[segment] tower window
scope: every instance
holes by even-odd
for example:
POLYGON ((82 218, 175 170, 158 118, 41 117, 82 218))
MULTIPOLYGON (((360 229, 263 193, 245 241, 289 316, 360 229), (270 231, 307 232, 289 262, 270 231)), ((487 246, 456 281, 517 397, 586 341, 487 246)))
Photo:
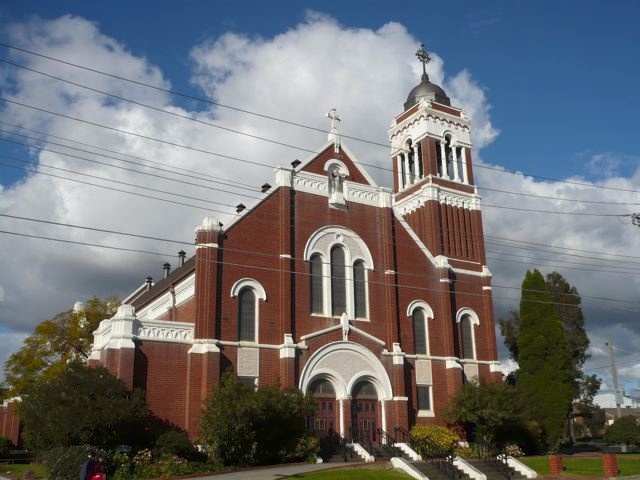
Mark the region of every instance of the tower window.
POLYGON ((332 248, 331 253, 331 293, 332 315, 339 316, 346 311, 346 276, 345 253, 343 247, 337 246, 332 248))
POLYGON ((424 309, 420 308, 416 308, 412 314, 413 325, 414 335, 414 349, 416 354, 427 354, 427 338, 426 329, 424 309))
POLYGON ((366 318, 366 295, 365 274, 364 261, 359 260, 354 263, 353 269, 354 281, 354 310, 356 318, 366 318))
POLYGON ((474 344, 473 325, 472 318, 468 315, 464 315, 461 320, 461 329, 462 351, 462 359, 475 359, 474 348, 474 344))
POLYGON ((245 287, 240 292, 238 296, 238 341, 256 341, 255 329, 256 311, 256 297, 253 289, 249 287, 245 287))
POLYGON ((417 385, 417 396, 418 410, 431 410, 431 385, 417 385))
POLYGON ((319 254, 312 254, 310 261, 310 280, 311 312, 320 314, 323 313, 324 308, 323 297, 323 265, 322 256, 319 254))

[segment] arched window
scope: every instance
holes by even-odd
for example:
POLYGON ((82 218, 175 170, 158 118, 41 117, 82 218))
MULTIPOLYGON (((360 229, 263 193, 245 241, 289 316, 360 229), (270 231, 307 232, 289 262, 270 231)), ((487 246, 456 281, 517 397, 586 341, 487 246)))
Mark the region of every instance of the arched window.
POLYGON ((346 311, 346 276, 345 253, 343 248, 339 246, 336 246, 331 249, 331 293, 332 315, 339 316, 346 311))
POLYGON ((367 318, 366 297, 365 269, 363 260, 359 260, 354 263, 353 268, 354 281, 353 285, 354 291, 354 312, 356 318, 367 318))
POLYGON ((323 287, 323 265, 322 256, 316 253, 311 256, 310 263, 310 283, 311 313, 315 313, 322 314, 324 310, 323 287))
POLYGON ((426 322, 424 310, 422 308, 418 308, 413 311, 412 315, 414 336, 414 349, 416 354, 428 354, 427 345, 426 322))
POLYGON ((326 226, 316 231, 309 239, 304 251, 304 259, 309 262, 309 310, 311 314, 338 317, 345 313, 350 320, 368 320, 370 316, 368 282, 368 270, 374 270, 373 259, 367 245, 355 232, 340 226, 326 226))
POLYGON ((462 359, 474 359, 475 357, 474 339, 473 330, 473 321, 470 315, 466 314, 461 318, 460 324, 461 324, 462 359))
POLYGON ((238 341, 249 341, 256 342, 255 333, 256 298, 254 290, 249 287, 241 289, 238 296, 238 341))

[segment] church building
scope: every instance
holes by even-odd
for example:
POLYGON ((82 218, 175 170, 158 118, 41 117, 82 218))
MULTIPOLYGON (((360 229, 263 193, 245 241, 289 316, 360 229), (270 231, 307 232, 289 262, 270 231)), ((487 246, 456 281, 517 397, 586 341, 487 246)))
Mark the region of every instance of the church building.
MULTIPOLYGON (((391 148, 388 166, 393 170, 393 189, 379 186, 341 140, 334 126, 325 147, 305 161, 275 168, 275 187, 265 185, 263 197, 225 226, 209 216, 196 229, 196 255, 187 260, 181 251, 178 269, 165 266, 165 278, 154 284, 150 279, 123 301, 115 317, 100 322, 89 363, 104 365, 132 388, 142 388, 152 412, 197 437, 203 399, 217 387, 224 372, 230 368, 241 381, 259 387, 275 383, 313 394, 319 407, 312 426, 320 436, 331 429, 346 438, 376 439, 376 430, 407 429, 417 423, 440 423, 445 402, 472 378, 500 379, 492 304, 491 274, 486 265, 480 199, 473 178, 470 121, 462 110, 453 106, 443 89, 429 81, 424 65, 430 59, 421 47, 417 55, 423 63, 422 80, 409 94, 402 113, 393 119, 388 134, 391 148)), ((332 124, 340 119, 331 111, 332 124)))

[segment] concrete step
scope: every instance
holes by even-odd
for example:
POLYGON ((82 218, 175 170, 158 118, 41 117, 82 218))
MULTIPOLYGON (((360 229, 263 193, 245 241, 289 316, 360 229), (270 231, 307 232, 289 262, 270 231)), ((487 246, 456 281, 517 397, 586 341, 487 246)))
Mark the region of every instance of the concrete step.
MULTIPOLYGON (((450 480, 448 476, 443 472, 434 464, 429 462, 421 461, 411 461, 412 465, 431 480, 450 480)), ((465 480, 469 480, 468 477, 461 472, 461 479, 465 480)))
MULTIPOLYGON (((486 463, 479 459, 465 459, 467 462, 479 470, 487 476, 487 480, 504 480, 508 477, 491 465, 486 463)), ((526 480, 526 478, 519 473, 514 470, 515 469, 509 468, 511 473, 510 478, 512 480, 526 480)))

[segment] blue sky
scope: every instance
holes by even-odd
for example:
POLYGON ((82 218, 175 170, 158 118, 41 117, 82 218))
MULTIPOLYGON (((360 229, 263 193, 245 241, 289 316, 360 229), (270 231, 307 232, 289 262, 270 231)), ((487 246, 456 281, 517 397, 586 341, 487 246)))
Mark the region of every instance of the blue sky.
MULTIPOLYGON (((591 153, 609 152, 628 162, 637 161, 636 123, 630 119, 640 108, 640 90, 637 86, 640 64, 635 60, 640 37, 637 21, 640 15, 640 5, 633 1, 612 2, 588 0, 578 2, 562 1, 460 1, 443 8, 441 3, 403 2, 402 7, 381 2, 356 1, 346 2, 217 2, 185 1, 180 3, 160 1, 112 2, 67 1, 57 2, 22 0, 2 3, 0 14, 8 21, 25 19, 35 14, 48 19, 69 13, 98 22, 102 32, 124 42, 133 53, 146 57, 162 69, 176 90, 198 93, 189 82, 189 52, 194 44, 230 31, 254 36, 273 37, 303 20, 308 8, 330 14, 346 27, 376 29, 390 21, 397 21, 444 59, 446 70, 454 73, 467 68, 487 92, 493 122, 502 133, 500 140, 487 147, 485 156, 511 169, 555 178, 577 175, 593 178, 594 172, 585 165, 591 153)), ((625 163, 619 167, 629 172, 631 167, 625 163)), ((373 50, 363 55, 376 55, 373 50)))
MULTIPOLYGON (((1 41, 161 86, 326 129, 325 112, 335 106, 343 116, 340 132, 384 143, 390 119, 401 112, 408 90, 418 82, 419 67, 412 54, 420 41, 434 57, 429 73, 473 119, 475 174, 482 193, 486 235, 561 247, 565 255, 488 244, 497 318, 517 306, 518 288, 527 268, 561 271, 581 292, 594 356, 588 365, 609 384, 603 339, 610 334, 620 349, 621 379, 629 389, 640 382, 639 278, 634 269, 640 258, 619 257, 640 251, 640 234, 627 217, 587 217, 580 214, 598 212, 626 214, 640 209, 640 177, 636 119, 640 106, 638 54, 640 3, 631 1, 517 1, 401 2, 254 2, 76 1, 52 2, 25 0, 0 3, 1 41), (580 204, 540 197, 579 199, 606 202, 602 204, 580 204), (485 166, 557 180, 501 174, 485 166), (495 189, 523 193, 537 197, 498 194, 495 189), (307 83, 286 76, 291 72, 308 77, 307 83), (588 262, 588 252, 601 252, 600 260, 588 262), (598 188, 573 185, 565 181, 584 181, 598 188), (535 212, 559 210, 562 215, 535 212), (503 208, 524 207, 528 212, 503 208)), ((19 341, 38 322, 92 295, 126 294, 162 261, 92 251, 0 236, 0 334, 0 358, 19 346, 19 341)), ((189 238, 204 213, 182 210, 76 189, 0 166, 0 212, 153 235, 189 238)), ((183 126, 131 109, 118 102, 96 104, 89 94, 72 103, 76 91, 0 65, 1 92, 35 105, 48 105, 65 113, 162 131, 230 155, 264 159, 270 166, 307 153, 280 150, 183 126)), ((124 85, 41 61, 0 47, 1 57, 119 94, 314 149, 323 144, 326 138, 277 125, 260 124, 220 109, 124 85)), ((250 177, 258 185, 272 179, 270 170, 238 169, 229 163, 196 163, 202 160, 155 145, 114 137, 82 127, 0 104, 0 114, 22 125, 136 155, 149 156, 222 176, 250 177)), ((70 160, 0 142, 0 153, 78 169, 70 160)), ((388 165, 387 150, 349 143, 362 162, 388 165)), ((65 232, 6 221, 0 220, 0 228, 61 237, 65 232)), ((76 240, 116 244, 117 238, 66 233, 76 240)), ((151 248, 132 241, 126 247, 151 248)), ((98 167, 85 171, 102 175, 98 167)), ((376 178, 388 187, 387 177, 376 178)))

